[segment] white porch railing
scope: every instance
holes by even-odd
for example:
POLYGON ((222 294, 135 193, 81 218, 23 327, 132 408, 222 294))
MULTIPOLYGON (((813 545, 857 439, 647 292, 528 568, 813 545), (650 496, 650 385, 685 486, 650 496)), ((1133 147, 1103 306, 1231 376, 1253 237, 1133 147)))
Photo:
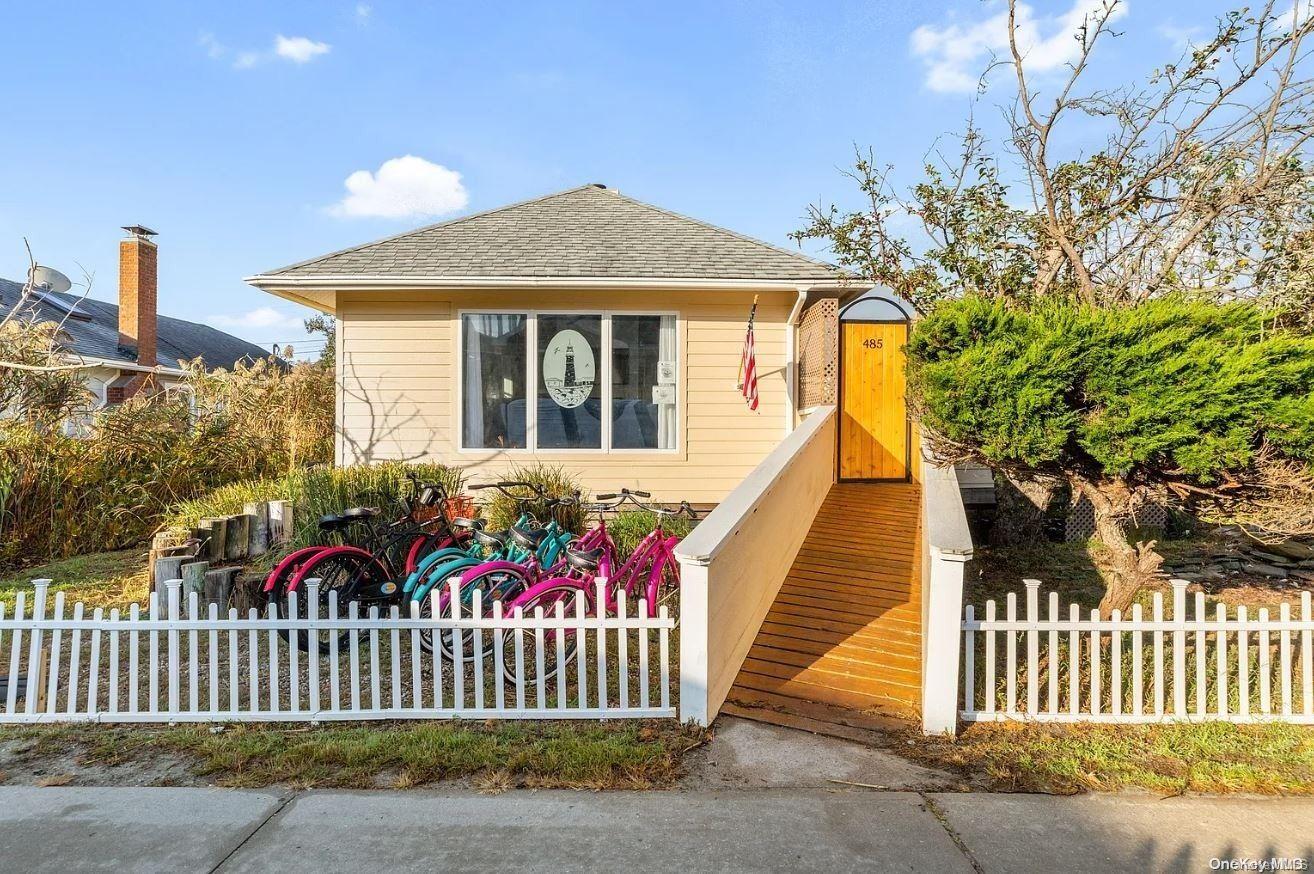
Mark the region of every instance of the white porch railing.
POLYGON ((834 406, 818 408, 797 428, 677 547, 676 554, 681 566, 680 613, 680 719, 706 725, 717 715, 814 519, 835 478, 836 415, 834 406))
POLYGON ((197 593, 190 593, 185 617, 180 610, 180 580, 168 581, 166 613, 153 593, 145 616, 136 603, 126 611, 87 610, 80 601, 67 616, 64 593, 55 593, 52 613, 46 614, 49 580, 36 580, 30 608, 26 592, 19 592, 11 613, 0 603, 0 723, 54 722, 306 721, 457 718, 546 719, 674 717, 670 688, 670 636, 675 623, 663 605, 654 619, 641 599, 637 615, 628 615, 623 595, 617 616, 590 616, 582 592, 568 608, 558 603, 553 614, 503 616, 500 601, 486 614, 477 598, 465 614, 454 596, 450 615, 421 619, 417 603, 405 619, 395 606, 383 617, 374 606, 363 617, 354 601, 341 616, 335 593, 330 593, 326 616, 318 616, 318 581, 309 581, 308 604, 315 605, 308 619, 288 619, 252 610, 244 617, 210 604, 202 614, 197 593), (450 639, 450 653, 421 646, 423 633, 450 639), (307 645, 316 638, 328 645, 324 654, 307 645))
POLYGON ((1172 580, 1172 615, 1165 617, 1162 594, 1155 592, 1149 619, 1136 604, 1128 618, 1117 611, 1105 618, 1095 609, 1084 619, 1075 603, 1063 619, 1057 593, 1049 593, 1047 617, 1040 616, 1039 581, 1027 580, 1025 615, 1018 617, 1016 594, 1008 593, 1004 618, 998 617, 994 600, 986 602, 983 620, 969 604, 962 622, 964 649, 962 718, 966 721, 1028 720, 1054 722, 1138 723, 1168 721, 1292 722, 1314 724, 1314 612, 1309 591, 1301 594, 1301 618, 1293 619, 1290 603, 1281 604, 1276 617, 1262 607, 1254 616, 1242 605, 1231 614, 1221 603, 1210 618, 1203 593, 1197 593, 1188 616, 1186 581, 1172 580))

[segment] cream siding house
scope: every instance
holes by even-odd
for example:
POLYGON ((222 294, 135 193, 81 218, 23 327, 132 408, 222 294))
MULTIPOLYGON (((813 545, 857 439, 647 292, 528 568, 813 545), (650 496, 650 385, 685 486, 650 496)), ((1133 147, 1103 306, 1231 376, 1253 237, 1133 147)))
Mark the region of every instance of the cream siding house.
POLYGON ((337 463, 344 465, 392 459, 437 461, 462 468, 473 481, 501 478, 512 464, 538 462, 561 464, 595 492, 627 487, 648 490, 661 500, 719 503, 798 422, 798 324, 808 307, 834 300, 846 291, 831 266, 635 200, 598 184, 586 186, 443 223, 248 278, 256 287, 333 315, 337 321, 337 463), (746 323, 755 300, 760 404, 751 412, 737 387, 746 323))

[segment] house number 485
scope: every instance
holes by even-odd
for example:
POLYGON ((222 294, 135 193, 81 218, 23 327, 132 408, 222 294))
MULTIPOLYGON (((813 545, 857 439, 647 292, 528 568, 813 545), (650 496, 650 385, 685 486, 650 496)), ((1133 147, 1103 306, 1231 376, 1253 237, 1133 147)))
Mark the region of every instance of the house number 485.
POLYGON ((864 348, 871 349, 879 349, 883 348, 883 338, 870 338, 863 340, 862 344, 864 348))

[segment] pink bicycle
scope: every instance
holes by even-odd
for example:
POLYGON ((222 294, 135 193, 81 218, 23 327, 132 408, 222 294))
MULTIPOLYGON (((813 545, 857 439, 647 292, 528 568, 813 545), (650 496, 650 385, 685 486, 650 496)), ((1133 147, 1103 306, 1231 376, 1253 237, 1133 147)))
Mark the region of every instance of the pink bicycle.
MULTIPOLYGON (((697 520, 697 512, 685 501, 675 509, 645 503, 639 499, 650 497, 649 493, 622 489, 620 493, 597 495, 599 502, 588 507, 600 514, 591 548, 566 547, 564 554, 565 573, 532 584, 506 606, 505 616, 519 609, 529 616, 541 607, 545 616, 552 616, 559 602, 568 616, 573 614, 576 596, 583 596, 588 615, 617 614, 620 591, 624 591, 628 609, 638 609, 640 597, 646 600, 646 616, 656 618, 660 607, 678 591, 679 572, 674 550, 681 538, 665 533, 663 522, 668 517, 682 514, 697 520), (655 525, 618 569, 615 565, 616 547, 606 530, 604 514, 616 510, 627 503, 654 514, 655 525), (598 582, 601 578, 607 580, 602 595, 605 603, 598 605, 598 582)), ((508 636, 504 643, 503 671, 508 682, 516 683, 513 636, 508 636)), ((573 632, 567 630, 568 640, 561 657, 570 662, 578 646, 573 632)), ((553 651, 544 672, 550 676, 556 669, 557 653, 553 651)), ((536 665, 525 665, 526 681, 536 680, 536 665)))

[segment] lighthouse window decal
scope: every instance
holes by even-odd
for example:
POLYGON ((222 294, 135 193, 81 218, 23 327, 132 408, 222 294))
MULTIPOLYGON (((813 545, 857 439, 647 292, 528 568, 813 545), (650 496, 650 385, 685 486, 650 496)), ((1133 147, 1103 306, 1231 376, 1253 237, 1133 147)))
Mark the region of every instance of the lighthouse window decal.
POLYGON ((569 409, 581 406, 592 393, 596 379, 596 361, 592 348, 581 333, 572 329, 565 329, 557 332, 548 343, 543 355, 542 372, 544 384, 552 400, 560 407, 569 409))

